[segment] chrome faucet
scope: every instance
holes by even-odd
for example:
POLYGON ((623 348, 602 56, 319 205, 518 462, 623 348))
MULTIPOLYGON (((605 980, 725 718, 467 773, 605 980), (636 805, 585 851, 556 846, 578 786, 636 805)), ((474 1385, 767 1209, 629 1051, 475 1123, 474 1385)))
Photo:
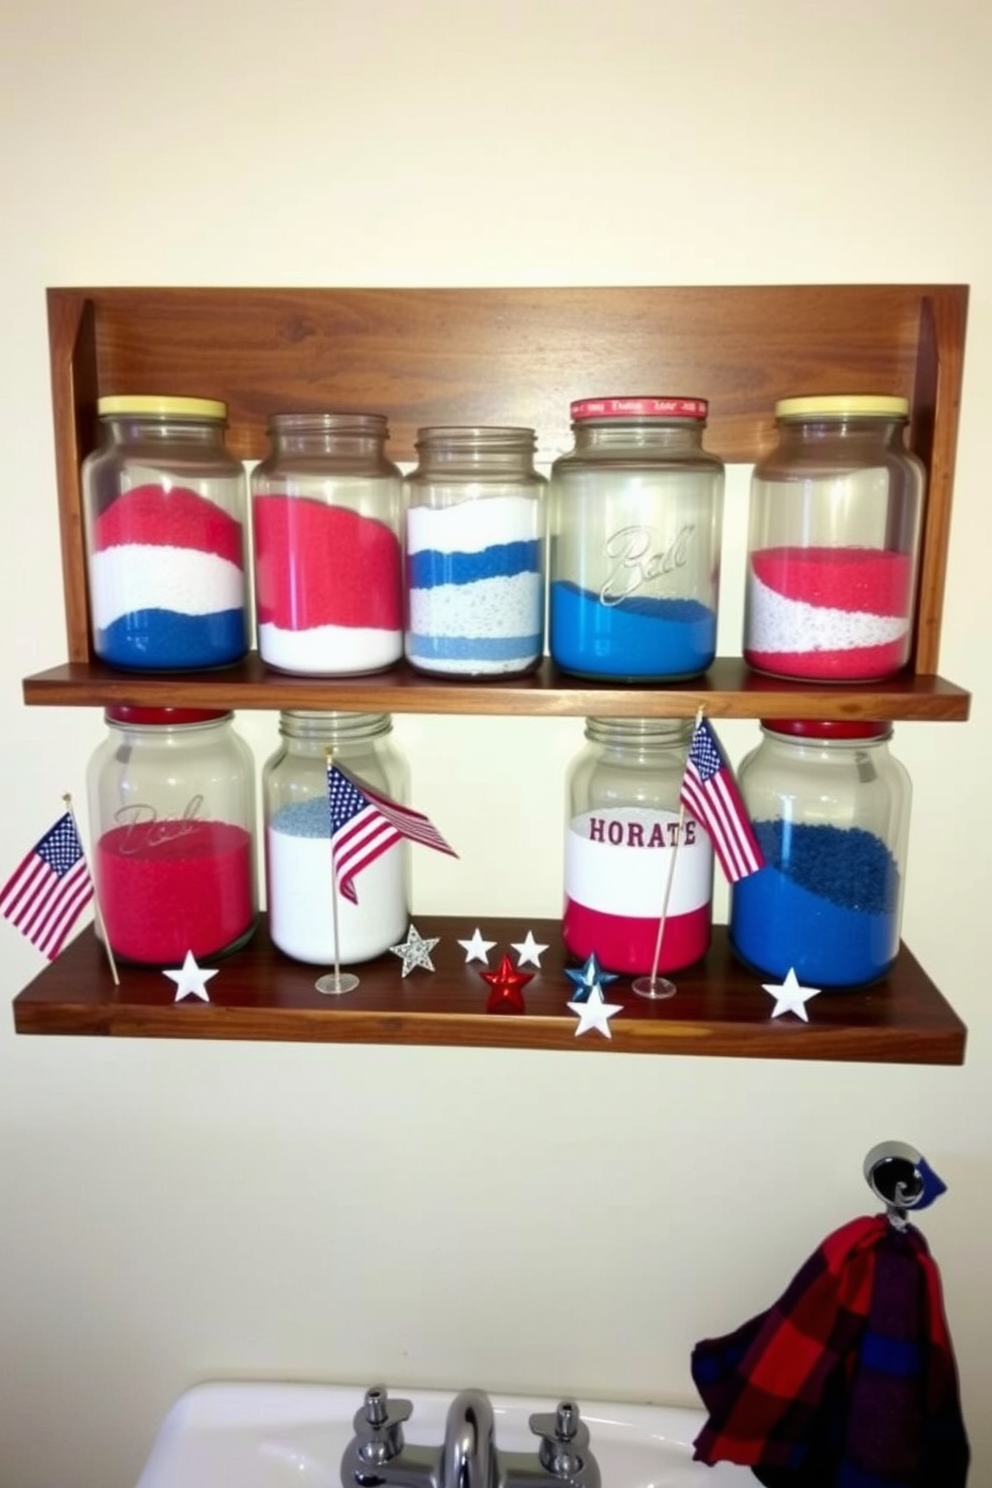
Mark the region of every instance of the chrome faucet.
POLYGON ((456 1394, 448 1409, 443 1442, 438 1447, 406 1444, 403 1427, 412 1414, 411 1401, 389 1399, 385 1386, 369 1388, 354 1419, 354 1436, 343 1454, 341 1468, 342 1488, 552 1488, 600 1488, 600 1470, 590 1447, 589 1431, 574 1401, 561 1401, 553 1413, 531 1415, 529 1426, 539 1440, 536 1452, 506 1452, 496 1447, 492 1404, 485 1392, 472 1388, 456 1394))

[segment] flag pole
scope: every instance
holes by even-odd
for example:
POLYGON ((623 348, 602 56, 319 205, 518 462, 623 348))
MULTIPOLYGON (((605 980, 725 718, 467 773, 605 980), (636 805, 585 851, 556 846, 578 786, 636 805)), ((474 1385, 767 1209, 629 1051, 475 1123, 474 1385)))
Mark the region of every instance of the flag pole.
MULTIPOLYGON (((120 979, 99 901, 95 875, 90 868, 90 877, 93 888, 93 896, 94 916, 109 964, 114 985, 120 987, 120 979)), ((71 793, 64 793, 62 799, 68 813, 73 823, 77 838, 82 848, 82 839, 74 812, 71 793)))
MULTIPOLYGON (((667 999, 676 993, 675 984, 665 978, 659 978, 659 966, 675 871, 677 856, 682 839, 685 819, 685 803, 680 790, 679 812, 675 842, 669 862, 650 976, 636 978, 632 984, 634 990, 638 995, 655 1000, 667 999)), ((701 704, 697 710, 693 731, 694 735, 702 719, 704 710, 701 704)))
POLYGON ((340 946, 338 900, 337 874, 330 778, 334 757, 333 749, 328 747, 325 752, 325 787, 327 794, 330 825, 331 883, 332 926, 334 942, 333 975, 320 977, 315 984, 316 990, 325 994, 339 995, 355 989, 359 984, 359 978, 351 973, 342 974, 340 964, 340 946))

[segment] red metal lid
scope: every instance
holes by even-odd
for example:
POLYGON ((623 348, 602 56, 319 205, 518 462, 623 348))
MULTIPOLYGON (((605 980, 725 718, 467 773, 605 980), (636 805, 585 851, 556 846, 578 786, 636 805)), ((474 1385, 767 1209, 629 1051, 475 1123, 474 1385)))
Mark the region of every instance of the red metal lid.
POLYGON ((891 724, 882 721, 850 720, 774 720, 761 720, 761 726, 768 731, 789 736, 817 739, 851 739, 884 737, 891 731, 891 724))
POLYGON ((581 399, 570 403, 571 421, 578 422, 589 419, 660 418, 682 418, 705 420, 708 414, 708 401, 700 398, 643 396, 581 399))
POLYGON ((185 708, 120 705, 106 708, 105 721, 128 724, 154 726, 176 726, 220 720, 232 716, 229 710, 212 710, 185 708))

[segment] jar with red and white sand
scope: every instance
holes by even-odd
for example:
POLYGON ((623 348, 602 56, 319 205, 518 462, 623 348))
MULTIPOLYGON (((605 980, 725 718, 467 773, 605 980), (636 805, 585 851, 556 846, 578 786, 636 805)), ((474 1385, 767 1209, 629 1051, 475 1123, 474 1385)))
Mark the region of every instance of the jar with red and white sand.
POLYGON ((879 681, 898 673, 909 661, 912 645, 920 527, 925 479, 923 463, 905 445, 909 401, 897 396, 835 395, 788 398, 775 405, 779 439, 773 452, 757 464, 752 478, 743 650, 747 663, 764 673, 803 681, 826 682, 879 681))
POLYGON ((271 452, 254 470, 250 480, 254 543, 255 596, 259 655, 266 664, 286 673, 330 676, 369 673, 390 667, 403 653, 401 526, 402 484, 399 469, 386 459, 387 419, 378 413, 304 412, 274 414, 269 421, 271 452))
POLYGON ((96 933, 105 935, 117 959, 150 966, 179 966, 189 951, 198 959, 236 950, 250 938, 256 925, 255 816, 254 762, 248 746, 234 730, 232 713, 195 709, 118 706, 105 710, 108 736, 91 758, 87 779, 93 870, 98 908, 96 933))

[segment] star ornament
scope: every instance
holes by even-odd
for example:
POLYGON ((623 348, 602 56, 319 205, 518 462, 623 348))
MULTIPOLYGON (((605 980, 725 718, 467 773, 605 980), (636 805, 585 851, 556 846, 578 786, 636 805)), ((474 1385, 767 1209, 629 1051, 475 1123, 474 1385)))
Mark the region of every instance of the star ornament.
POLYGON ((594 990, 602 991, 603 986, 617 979, 617 975, 602 970, 593 952, 580 970, 566 968, 566 975, 575 985, 577 989, 573 996, 573 1002, 580 1003, 586 1001, 594 990))
POLYGON ((790 968, 783 984, 762 984, 764 990, 777 999, 770 1015, 773 1019, 785 1012, 792 1012, 808 1023, 809 1019, 805 1003, 820 993, 821 989, 802 987, 797 978, 794 968, 790 968))
POLYGON ((540 957, 549 947, 545 944, 537 943, 532 931, 528 930, 525 940, 519 943, 511 943, 511 948, 518 953, 518 966, 530 964, 540 969, 540 957))
POLYGON ((534 979, 534 974, 515 969, 510 957, 504 954, 496 972, 479 972, 480 976, 492 987, 486 1006, 487 1013, 499 1013, 524 1014, 526 1010, 521 988, 534 979))
POLYGON ((389 947, 390 951, 402 959, 402 967, 401 976, 405 978, 410 972, 418 967, 434 972, 435 968, 431 959, 431 952, 438 943, 439 937, 423 938, 411 923, 406 942, 389 947))
POLYGON ((497 943, 483 939, 480 928, 476 928, 474 934, 470 940, 459 940, 458 944, 466 951, 466 964, 476 960, 488 965, 488 953, 497 943))
POLYGON ((182 968, 169 970, 165 970, 163 974, 175 982, 177 988, 174 1001, 178 1002, 188 996, 194 996, 206 1003, 210 1001, 205 985, 207 981, 217 974, 217 969, 200 969, 190 949, 186 954, 182 968))
POLYGON ((587 995, 581 1000, 574 1000, 568 1003, 568 1009, 579 1018, 575 1031, 576 1038, 593 1028, 608 1039, 612 1038, 608 1020, 623 1009, 621 1004, 609 1004, 604 1001, 601 988, 597 985, 590 989, 587 995))

